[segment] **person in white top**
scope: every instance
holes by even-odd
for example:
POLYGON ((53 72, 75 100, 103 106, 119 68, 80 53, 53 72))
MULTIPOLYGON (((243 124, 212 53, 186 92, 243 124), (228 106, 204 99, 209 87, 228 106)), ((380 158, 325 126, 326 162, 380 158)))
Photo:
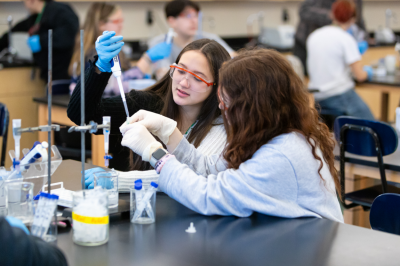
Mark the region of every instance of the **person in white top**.
POLYGON ((314 96, 317 104, 320 104, 321 112, 325 112, 335 115, 346 115, 353 116, 365 119, 375 120, 369 108, 354 90, 355 84, 353 78, 359 82, 363 82, 372 77, 372 68, 368 66, 363 67, 360 61, 361 55, 356 41, 346 30, 355 22, 356 10, 354 3, 345 0, 335 1, 332 7, 333 24, 321 28, 314 31, 307 40, 307 67, 310 80, 308 88, 320 90, 314 96))
MULTIPOLYGON (((172 42, 171 52, 170 56, 153 64, 153 69, 158 79, 168 71, 171 64, 174 63, 181 50, 188 44, 193 41, 205 38, 215 40, 225 48, 231 56, 234 56, 236 53, 231 47, 216 34, 198 31, 198 15, 200 8, 198 4, 189 0, 174 0, 167 3, 165 7, 165 15, 167 20, 168 26, 174 30, 175 35, 172 42)), ((149 49, 160 43, 165 42, 165 34, 156 36, 148 41, 149 49)))
POLYGON ((334 164, 334 142, 326 125, 319 121, 317 112, 314 107, 309 107, 309 100, 302 82, 284 56, 273 50, 262 49, 244 52, 224 64, 220 71, 220 83, 218 94, 227 134, 227 145, 222 155, 205 156, 188 143, 176 127, 171 133, 170 127, 175 121, 160 115, 146 111, 137 112, 132 118, 133 124, 120 126, 123 137, 121 145, 128 147, 151 163, 159 174, 159 188, 171 197, 194 211, 206 215, 233 215, 246 218, 255 212, 287 218, 308 217, 324 218, 339 222, 344 222, 336 192, 341 190, 334 164), (162 149, 162 145, 150 133, 162 139, 168 150, 162 149))

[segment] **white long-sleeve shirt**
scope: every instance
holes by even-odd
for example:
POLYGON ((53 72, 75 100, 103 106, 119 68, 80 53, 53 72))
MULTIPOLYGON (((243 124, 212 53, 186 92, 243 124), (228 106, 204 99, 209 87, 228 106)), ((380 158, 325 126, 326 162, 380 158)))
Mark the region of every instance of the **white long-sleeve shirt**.
MULTIPOLYGON (((269 215, 291 218, 302 217, 318 217, 343 222, 343 218, 338 200, 335 191, 334 181, 325 162, 321 170, 322 180, 318 173, 320 162, 315 159, 311 151, 311 147, 302 134, 292 132, 278 136, 273 139, 256 151, 252 158, 241 164, 238 169, 227 169, 226 163, 220 155, 204 156, 183 138, 173 153, 176 157, 168 160, 163 167, 159 179, 159 188, 171 197, 196 212, 207 215, 233 215, 241 217, 250 216, 253 212, 257 212, 269 215)), ((317 154, 322 158, 322 152, 317 148, 317 154)))
MULTIPOLYGON (((201 154, 208 155, 217 154, 221 154, 225 146, 226 142, 226 134, 224 126, 222 117, 218 117, 214 122, 215 125, 211 128, 209 132, 199 145, 197 149, 201 154)), ((118 178, 119 182, 118 186, 120 192, 129 192, 129 187, 134 185, 134 181, 138 179, 142 179, 144 186, 150 185, 150 182, 158 182, 159 175, 157 174, 155 170, 140 171, 134 170, 136 171, 123 172, 119 172, 119 176, 118 178)))

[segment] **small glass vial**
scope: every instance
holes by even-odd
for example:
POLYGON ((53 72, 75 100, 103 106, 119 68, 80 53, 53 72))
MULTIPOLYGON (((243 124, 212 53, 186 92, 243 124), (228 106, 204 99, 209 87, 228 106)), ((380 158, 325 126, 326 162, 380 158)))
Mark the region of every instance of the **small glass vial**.
POLYGON ((99 186, 91 190, 85 190, 73 193, 73 210, 72 214, 73 224, 73 240, 76 244, 86 246, 96 246, 104 244, 108 241, 109 233, 109 223, 108 200, 108 192, 99 186))

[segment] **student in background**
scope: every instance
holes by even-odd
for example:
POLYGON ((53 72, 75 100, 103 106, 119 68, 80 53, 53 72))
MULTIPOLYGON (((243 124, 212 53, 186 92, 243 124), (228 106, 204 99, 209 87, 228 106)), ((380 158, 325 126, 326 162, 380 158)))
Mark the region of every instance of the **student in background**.
POLYGON ((356 21, 356 6, 351 1, 339 0, 332 5, 333 22, 331 25, 325 26, 313 32, 309 37, 307 41, 307 67, 310 79, 309 88, 317 89, 320 91, 314 94, 316 103, 320 105, 322 111, 334 112, 338 115, 348 115, 366 119, 375 120, 370 110, 363 100, 358 96, 354 89, 355 85, 353 77, 359 82, 363 82, 372 76, 372 68, 368 66, 363 67, 360 61, 361 57, 357 43, 353 37, 346 31, 356 21))
MULTIPOLYGON (((215 34, 204 32, 198 32, 198 15, 200 8, 198 4, 189 0, 174 0, 165 5, 165 14, 169 27, 173 29, 175 33, 173 41, 171 54, 168 58, 161 60, 152 66, 156 74, 158 80, 169 70, 169 66, 174 62, 181 51, 185 46, 193 41, 205 38, 214 40, 221 44, 228 52, 232 57, 236 54, 234 50, 227 45, 220 37, 215 34)), ((150 48, 164 41, 165 39, 165 34, 163 34, 153 38, 148 42, 150 48)))
MULTIPOLYGON (((304 70, 306 70, 306 63, 307 57, 306 42, 309 35, 315 30, 321 27, 332 24, 331 7, 335 0, 306 0, 301 4, 299 12, 300 20, 298 25, 295 37, 295 45, 293 50, 293 54, 298 57, 299 57, 304 66, 304 70)), ((368 39, 364 21, 362 15, 362 0, 354 0, 356 7, 358 16, 355 22, 359 30, 365 31, 365 39, 368 39)), ((360 48, 362 51, 365 50, 365 42, 360 42, 360 48)))
MULTIPOLYGON (((73 50, 75 37, 79 28, 79 21, 77 16, 70 6, 66 4, 49 0, 23 0, 25 6, 31 14, 28 18, 18 23, 12 28, 12 32, 28 32, 30 36, 28 40, 28 44, 32 51, 35 64, 41 69, 40 77, 47 82, 48 68, 48 30, 53 28, 53 80, 69 79, 68 70, 68 66, 70 62, 73 50)), ((0 51, 8 46, 8 36, 6 32, 0 39, 0 51)))
MULTIPOLYGON (((85 60, 86 64, 85 68, 89 67, 89 63, 88 60, 93 58, 97 53, 95 46, 97 38, 104 32, 115 32, 115 35, 120 35, 123 28, 123 23, 124 21, 122 9, 116 5, 103 2, 98 2, 91 4, 88 10, 83 28, 85 33, 84 38, 84 44, 85 60)), ((122 51, 119 54, 122 72, 122 81, 125 93, 129 92, 129 80, 136 79, 142 79, 147 77, 146 73, 150 71, 150 66, 153 61, 148 57, 147 53, 144 54, 135 67, 131 67, 130 63, 127 59, 122 51)), ((80 74, 80 34, 77 34, 76 38, 74 51, 69 68, 69 74, 73 77, 70 86, 70 93, 72 94, 80 74)), ((104 91, 104 96, 110 96, 119 95, 120 93, 117 81, 115 77, 111 76, 104 91)), ((160 46, 164 55, 159 54, 161 58, 153 58, 154 62, 170 54, 171 46, 163 43, 154 48, 155 52, 159 52, 160 46)))
POLYGON ((287 218, 308 217, 324 218, 339 222, 344 222, 336 192, 340 190, 339 180, 335 169, 333 152, 334 142, 327 127, 319 121, 318 114, 315 108, 310 108, 308 96, 302 82, 287 60, 276 51, 263 49, 244 52, 224 64, 220 71, 220 82, 218 90, 219 107, 222 111, 227 135, 227 144, 222 155, 205 156, 197 151, 176 128, 163 142, 169 151, 162 150, 162 146, 151 134, 158 136, 165 134, 171 123, 170 119, 157 114, 142 111, 132 116, 133 124, 120 126, 124 136, 121 144, 130 148, 155 166, 156 171, 160 173, 159 188, 168 195, 196 212, 207 215, 233 215, 241 217, 248 217, 255 212, 287 218))
MULTIPOLYGON (((84 31, 84 51, 86 64, 85 68, 89 66, 88 60, 93 58, 97 53, 95 47, 95 43, 98 37, 105 31, 114 31, 116 35, 120 35, 123 27, 123 22, 124 20, 122 10, 119 6, 103 2, 97 2, 91 4, 88 9, 83 27, 84 31)), ((72 58, 69 67, 69 74, 72 78, 70 86, 70 92, 71 94, 76 85, 78 79, 80 75, 80 33, 77 33, 75 40, 75 46, 72 58)), ((105 95, 115 95, 120 93, 116 79, 112 76, 109 81, 109 83, 104 91, 105 95)), ((119 56, 122 70, 125 71, 130 68, 130 63, 125 57, 123 52, 120 52, 119 56)), ((125 81, 124 85, 125 92, 128 92, 128 87, 125 81)), ((128 79, 128 74, 123 75, 123 80, 128 79)), ((142 78, 143 74, 138 77, 142 78)), ((129 75, 133 77, 134 79, 134 75, 129 75)))
POLYGON ((0 217, 0 260, 2 266, 25 266, 29 265, 34 266, 67 266, 67 262, 62 252, 54 245, 45 242, 41 239, 30 235, 28 230, 21 220, 10 216, 5 217, 0 217))

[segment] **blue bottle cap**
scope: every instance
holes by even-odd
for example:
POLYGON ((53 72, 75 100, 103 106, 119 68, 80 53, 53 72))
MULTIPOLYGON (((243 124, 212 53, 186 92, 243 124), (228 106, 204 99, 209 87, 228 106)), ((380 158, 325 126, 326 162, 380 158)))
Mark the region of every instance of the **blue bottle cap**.
POLYGON ((137 183, 142 183, 142 180, 140 179, 134 181, 135 185, 137 183))
POLYGON ((158 188, 158 184, 154 182, 151 182, 151 186, 155 187, 153 188, 158 188))
POLYGON ((50 194, 49 197, 50 199, 57 200, 59 199, 59 196, 54 194, 50 194))
POLYGON ((15 170, 15 166, 20 165, 20 161, 16 161, 15 157, 14 159, 13 157, 13 167, 15 170))
POLYGON ((135 183, 135 190, 141 190, 142 188, 142 183, 138 182, 139 183, 135 183))

